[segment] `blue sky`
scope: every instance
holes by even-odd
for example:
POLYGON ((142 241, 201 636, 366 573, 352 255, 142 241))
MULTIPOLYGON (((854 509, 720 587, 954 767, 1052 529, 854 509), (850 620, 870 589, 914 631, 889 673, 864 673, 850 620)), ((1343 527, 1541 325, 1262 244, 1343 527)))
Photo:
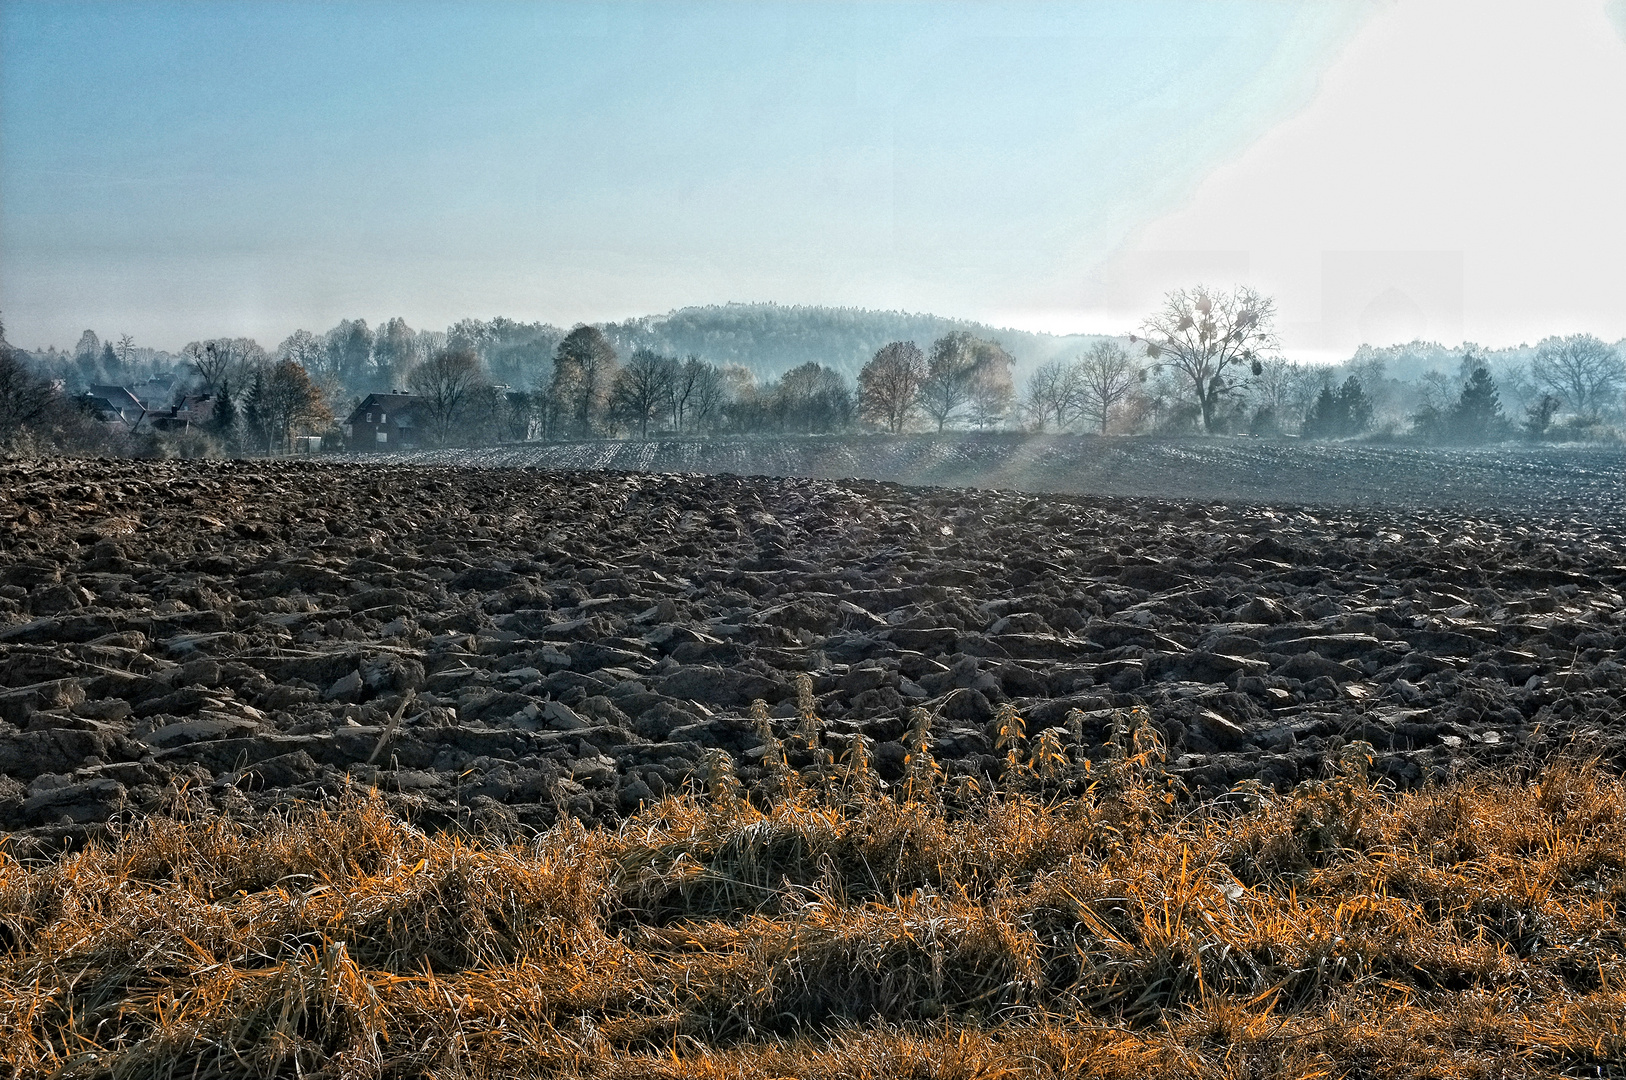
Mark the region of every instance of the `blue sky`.
POLYGON ((243 333, 270 345, 295 328, 402 315, 417 327, 497 314, 566 324, 657 313, 686 304, 765 300, 931 311, 1038 329, 1126 331, 1169 287, 1247 282, 1278 296, 1289 350, 1332 359, 1363 341, 1417 335, 1495 345, 1586 329, 1612 339, 1626 334, 1626 199, 1626 0, 1149 0, 1024 4, 715 4, 30 2, 0 0, 0 310, 16 343, 71 345, 84 327, 170 349, 197 337, 243 333))
POLYGON ((271 342, 297 326, 322 328, 347 315, 440 327, 462 315, 595 321, 731 299, 842 304, 1021 320, 1026 297, 1072 289, 1137 226, 1180 202, 1206 173, 1310 99, 1320 73, 1373 9, 1365 0, 1001 4, 772 4, 24 3, 0 4, 0 310, 18 344, 70 343, 85 326, 170 348, 200 336, 243 332, 271 342))

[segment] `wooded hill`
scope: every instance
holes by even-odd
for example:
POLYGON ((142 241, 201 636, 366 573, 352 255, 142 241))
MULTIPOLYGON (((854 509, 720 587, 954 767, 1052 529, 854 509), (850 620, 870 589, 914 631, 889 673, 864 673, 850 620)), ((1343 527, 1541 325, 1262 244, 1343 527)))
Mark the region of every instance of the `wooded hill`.
POLYGON ((763 303, 733 303, 680 309, 669 313, 600 325, 618 352, 624 357, 640 346, 666 355, 685 356, 693 353, 715 364, 737 363, 750 369, 761 379, 772 378, 793 367, 811 361, 832 367, 853 378, 878 349, 890 342, 913 340, 924 350, 936 339, 953 331, 966 331, 981 339, 997 341, 1016 359, 1015 373, 1019 382, 1030 369, 1053 358, 1073 359, 1099 337, 1082 335, 1060 336, 995 327, 971 321, 904 312, 763 303))

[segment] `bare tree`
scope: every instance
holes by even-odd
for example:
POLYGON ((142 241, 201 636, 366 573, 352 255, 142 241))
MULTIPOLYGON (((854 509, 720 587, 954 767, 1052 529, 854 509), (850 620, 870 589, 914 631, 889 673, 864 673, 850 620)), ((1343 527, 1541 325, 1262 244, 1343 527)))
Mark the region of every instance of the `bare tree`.
POLYGON ((301 329, 295 331, 278 346, 276 355, 278 360, 291 360, 301 365, 315 379, 324 367, 327 353, 323 340, 309 331, 301 329))
POLYGON ((810 361, 787 371, 772 390, 771 410, 782 428, 791 428, 807 434, 836 432, 848 429, 856 413, 856 403, 845 379, 838 371, 810 361))
MULTIPOLYGON (((1562 401, 1556 407, 1544 403, 1549 399, 1558 400, 1537 383, 1533 376, 1533 363, 1498 358, 1490 363, 1491 372, 1499 387, 1509 412, 1522 414, 1533 406, 1538 410, 1561 407, 1562 401)), ((1373 394, 1378 413, 1385 412, 1384 405, 1389 403, 1373 394)), ((1363 386, 1369 381, 1362 374, 1363 386)))
POLYGON ((304 369, 321 392, 329 408, 337 412, 336 406, 344 397, 345 387, 340 368, 340 353, 329 348, 326 339, 301 328, 295 331, 278 346, 276 356, 277 360, 287 360, 297 363, 304 369))
POLYGON ((128 334, 122 334, 119 339, 115 349, 115 353, 121 364, 129 366, 134 349, 134 337, 128 334))
POLYGON ((1191 290, 1178 290, 1167 295, 1164 309, 1150 316, 1142 326, 1147 356, 1160 366, 1176 371, 1191 388, 1201 412, 1204 430, 1212 432, 1219 399, 1233 388, 1233 379, 1226 376, 1227 370, 1239 364, 1258 372, 1265 356, 1274 352, 1278 344, 1273 329, 1275 312, 1274 301, 1245 286, 1228 293, 1211 291, 1201 286, 1191 290))
POLYGON ((251 401, 259 425, 267 437, 270 448, 286 450, 293 434, 297 431, 331 422, 333 416, 325 404, 320 391, 303 367, 290 360, 283 360, 270 367, 269 372, 256 382, 251 401))
POLYGON ((268 359, 262 347, 251 338, 219 338, 198 342, 191 342, 183 348, 182 354, 205 390, 213 393, 227 380, 235 378, 241 383, 244 372, 266 365, 268 359))
POLYGON ((1259 372, 1248 382, 1248 389, 1255 412, 1255 422, 1263 430, 1278 431, 1298 427, 1315 397, 1318 384, 1315 373, 1298 363, 1279 358, 1261 360, 1259 372))
POLYGON ((182 355, 202 385, 207 388, 218 385, 226 376, 229 363, 229 352, 220 348, 216 342, 191 342, 182 348, 182 355))
POLYGON ((943 431, 948 421, 970 400, 975 372, 974 337, 967 331, 954 331, 934 342, 920 396, 921 407, 936 424, 939 432, 943 431))
POLYGON ((1052 422, 1058 430, 1063 430, 1076 414, 1079 404, 1079 374, 1076 366, 1060 360, 1052 360, 1041 365, 1029 376, 1026 387, 1025 409, 1041 432, 1052 422))
POLYGON ((1107 340, 1094 344, 1076 364, 1076 374, 1079 414, 1095 423, 1100 434, 1106 434, 1109 422, 1116 409, 1128 400, 1144 380, 1144 375, 1128 352, 1118 342, 1107 340))
POLYGON ((722 370, 713 365, 698 361, 692 356, 685 366, 686 374, 692 365, 699 364, 700 369, 692 390, 687 397, 684 412, 684 422, 689 429, 700 430, 712 427, 721 422, 726 406, 731 399, 729 384, 722 370))
MULTIPOLYGON (((451 437, 467 445, 484 445, 503 439, 512 428, 514 407, 509 397, 494 385, 483 375, 470 387, 464 400, 453 416, 451 437)), ((485 370, 482 362, 481 371, 485 370)))
POLYGON ((671 396, 671 404, 673 428, 680 432, 686 430, 693 413, 693 404, 701 393, 703 384, 715 377, 715 369, 695 355, 690 354, 678 368, 671 396))
POLYGON ((420 413, 429 422, 434 441, 444 444, 467 406, 480 387, 487 384, 478 356, 472 347, 466 345, 442 349, 411 371, 408 377, 408 388, 417 396, 420 413))
POLYGON ((610 392, 609 411, 613 419, 638 429, 640 439, 647 439, 650 420, 672 411, 674 392, 682 370, 676 361, 647 349, 639 349, 634 351, 626 366, 616 373, 610 392))
POLYGON ((1440 412, 1448 409, 1457 396, 1459 389, 1450 377, 1437 369, 1431 369, 1418 378, 1418 403, 1422 409, 1440 412))
POLYGON ((396 317, 383 324, 375 334, 372 356, 372 375, 375 385, 382 389, 394 389, 402 386, 406 375, 420 360, 417 336, 401 317, 396 317))
POLYGON ((978 340, 972 345, 973 365, 970 389, 970 411, 972 420, 980 430, 1003 419, 1008 412, 1014 396, 1014 387, 1011 374, 1014 358, 997 342, 978 340))
POLYGON ((564 416, 579 436, 590 436, 598 429, 618 366, 615 351, 599 329, 588 325, 578 325, 560 343, 556 350, 550 392, 558 402, 564 416))
POLYGON ((364 319, 342 320, 324 336, 324 340, 329 356, 326 362, 337 375, 338 380, 343 387, 354 390, 363 386, 371 366, 374 335, 364 319))
POLYGON ((925 356, 913 341, 891 343, 882 347, 862 369, 858 377, 858 408, 861 419, 881 424, 887 431, 896 434, 901 433, 918 407, 922 386, 928 373, 925 356))
POLYGON ((511 391, 503 395, 504 405, 502 412, 502 436, 510 441, 527 441, 535 438, 542 421, 541 409, 545 395, 539 392, 511 391))
POLYGON ((1614 403, 1626 382, 1626 366, 1616 349, 1590 334, 1578 334, 1565 337, 1549 337, 1538 344, 1531 368, 1536 382, 1562 400, 1574 413, 1590 415, 1614 403))

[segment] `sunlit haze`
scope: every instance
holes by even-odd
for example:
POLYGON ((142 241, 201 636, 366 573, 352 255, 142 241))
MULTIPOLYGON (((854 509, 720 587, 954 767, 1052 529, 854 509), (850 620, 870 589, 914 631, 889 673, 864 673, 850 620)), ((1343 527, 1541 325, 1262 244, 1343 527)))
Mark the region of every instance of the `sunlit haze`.
POLYGON ((1285 341, 1299 351, 1341 360, 1361 341, 1385 344, 1418 339, 1503 346, 1586 330, 1612 340, 1626 335, 1626 198, 1626 41, 1615 33, 1603 6, 1591 0, 1488 4, 1474 0, 1407 0, 1372 20, 1327 72, 1311 105, 1211 172, 1187 204, 1146 226, 1093 273, 1086 304, 1133 318, 1176 279, 1248 280, 1279 299, 1285 341))

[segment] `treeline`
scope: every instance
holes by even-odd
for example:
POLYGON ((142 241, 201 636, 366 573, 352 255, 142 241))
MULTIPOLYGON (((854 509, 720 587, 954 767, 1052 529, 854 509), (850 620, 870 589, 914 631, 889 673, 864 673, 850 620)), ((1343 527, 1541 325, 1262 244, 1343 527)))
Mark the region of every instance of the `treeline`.
POLYGON ((1470 343, 1454 350, 1421 341, 1382 349, 1363 345, 1349 361, 1336 365, 1306 365, 1282 358, 1273 329, 1274 302, 1246 288, 1227 293, 1198 289, 1178 290, 1125 341, 1100 341, 1075 359, 1042 364, 1025 382, 1023 418, 1029 429, 1178 435, 1199 433, 1326 438, 1366 437, 1434 442, 1494 442, 1512 438, 1619 441, 1626 418, 1626 341, 1612 346, 1589 334, 1554 337, 1513 349, 1486 350, 1470 343))
POLYGON ((1411 439, 1428 442, 1493 442, 1516 438, 1556 441, 1619 441, 1626 418, 1626 343, 1610 345, 1590 334, 1547 338, 1533 346, 1491 351, 1468 344, 1452 351, 1433 343, 1414 343, 1382 349, 1363 346, 1350 361, 1335 366, 1305 365, 1277 359, 1264 362, 1261 375, 1239 386, 1221 420, 1225 429, 1265 435, 1296 434, 1314 438, 1366 437, 1411 439))
POLYGON ((552 351, 546 380, 528 391, 494 385, 488 365, 473 344, 450 344, 410 372, 405 384, 431 422, 435 442, 481 441, 495 434, 512 438, 570 439, 669 434, 702 435, 737 433, 823 434, 852 430, 857 410, 849 380, 833 369, 810 360, 762 383, 750 369, 737 364, 715 364, 695 354, 679 358, 639 347, 623 360, 601 328, 581 324, 562 337, 552 351))
MULTIPOLYGON (((923 345, 954 332, 1002 343, 1021 373, 1058 356, 1072 356, 1099 338, 1095 336, 1066 337, 1004 329, 926 314, 773 304, 729 304, 690 308, 598 326, 611 346, 623 358, 641 350, 674 357, 700 356, 720 367, 735 365, 749 370, 760 383, 811 362, 853 378, 878 349, 889 342, 913 340, 923 345)), ((231 338, 272 359, 291 358, 305 367, 320 384, 337 384, 359 393, 404 387, 407 372, 442 348, 465 345, 476 351, 494 384, 528 391, 548 384, 555 349, 569 331, 548 323, 525 323, 501 317, 488 320, 465 319, 443 330, 415 330, 398 317, 371 328, 364 319, 345 320, 325 332, 297 331, 272 348, 231 338)), ((184 356, 138 346, 128 335, 104 342, 88 330, 72 350, 44 349, 32 355, 39 365, 74 388, 144 380, 186 361, 184 356)))
MULTIPOLYGON (((87 329, 72 352, 24 352, 7 345, 0 381, 0 440, 15 442, 22 431, 45 446, 91 446, 113 452, 283 452, 301 436, 322 435, 325 448, 345 448, 344 421, 370 393, 410 393, 421 443, 474 445, 501 441, 694 435, 941 431, 962 428, 1112 434, 1242 434, 1315 438, 1403 438, 1431 441, 1618 439, 1626 403, 1626 368, 1620 348, 1583 333, 1499 351, 1421 343, 1363 348, 1341 365, 1305 365, 1282 358, 1273 332, 1274 304, 1249 290, 1215 291, 1179 290, 1126 338, 1072 339, 1072 351, 1024 366, 1005 337, 933 317, 754 304, 689 309, 658 319, 563 330, 548 324, 466 319, 441 331, 415 330, 398 317, 374 327, 347 319, 322 334, 299 329, 270 350, 248 338, 194 340, 176 354, 138 347, 128 335, 106 342, 87 329), (166 430, 125 431, 95 413, 96 393, 127 387, 151 410, 166 405, 176 419, 166 430), (881 323, 944 331, 881 342, 850 375, 844 357, 881 323), (764 369, 764 342, 779 342, 787 358, 824 356, 764 369), (688 342, 689 351, 648 343, 688 342)), ((1027 334, 1029 355, 1068 339, 1027 334)))

